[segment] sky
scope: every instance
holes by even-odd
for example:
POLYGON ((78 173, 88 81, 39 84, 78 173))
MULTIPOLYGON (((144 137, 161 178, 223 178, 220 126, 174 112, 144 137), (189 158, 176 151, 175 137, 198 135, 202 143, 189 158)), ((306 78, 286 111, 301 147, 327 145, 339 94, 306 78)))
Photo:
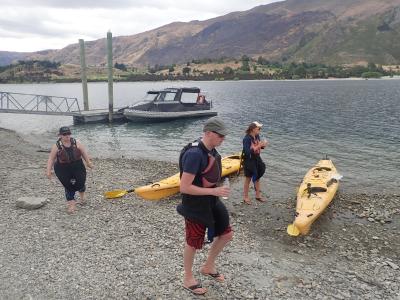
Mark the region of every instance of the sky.
POLYGON ((223 15, 235 11, 244 11, 259 5, 268 4, 279 0, 203 0, 199 1, 191 0, 32 0, 0 0, 0 51, 25 52, 31 52, 48 49, 61 49, 70 44, 78 43, 79 38, 88 41, 106 37, 107 32, 111 31, 113 36, 131 35, 153 29, 177 21, 187 22, 193 20, 204 20, 223 15))

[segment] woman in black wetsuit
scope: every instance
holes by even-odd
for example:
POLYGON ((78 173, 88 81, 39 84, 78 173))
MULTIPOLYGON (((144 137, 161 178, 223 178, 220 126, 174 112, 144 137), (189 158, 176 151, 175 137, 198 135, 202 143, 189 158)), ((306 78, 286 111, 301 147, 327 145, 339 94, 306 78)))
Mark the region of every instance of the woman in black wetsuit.
POLYGON ((266 147, 268 143, 267 140, 261 141, 259 135, 262 124, 254 120, 248 127, 246 131, 246 135, 243 140, 243 162, 245 179, 244 182, 244 187, 243 200, 245 204, 251 204, 249 197, 249 186, 251 181, 253 181, 256 194, 255 199, 261 202, 265 202, 265 199, 261 196, 260 183, 260 178, 264 175, 265 171, 265 165, 261 158, 260 154, 262 149, 266 147))
POLYGON ((89 168, 93 168, 93 165, 83 145, 78 141, 71 137, 71 131, 69 127, 61 127, 59 131, 59 138, 56 143, 52 146, 47 165, 47 177, 51 180, 53 165, 54 167, 54 171, 57 177, 65 188, 65 195, 67 202, 67 209, 68 213, 74 213, 76 209, 75 193, 78 191, 80 196, 80 203, 84 205, 85 199, 85 195, 86 169, 83 160, 84 160, 89 168))

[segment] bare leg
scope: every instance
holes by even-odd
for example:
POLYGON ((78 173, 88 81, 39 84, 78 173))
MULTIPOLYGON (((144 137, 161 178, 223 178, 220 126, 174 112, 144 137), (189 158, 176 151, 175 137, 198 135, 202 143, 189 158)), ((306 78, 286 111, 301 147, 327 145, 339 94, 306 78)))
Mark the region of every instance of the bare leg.
POLYGON ((261 197, 260 192, 261 194, 260 187, 260 180, 257 180, 255 183, 256 194, 256 198, 260 198, 261 197))
POLYGON ((79 198, 80 198, 78 203, 82 205, 85 205, 86 203, 85 192, 78 192, 79 194, 79 198))
POLYGON ((265 200, 261 195, 260 184, 260 180, 258 180, 255 182, 256 196, 256 200, 257 200, 261 202, 265 202, 265 200))
POLYGON ((243 194, 243 199, 246 204, 251 204, 251 202, 249 198, 249 187, 251 179, 251 177, 245 177, 243 191, 244 191, 243 194))
MULTIPOLYGON (((185 242, 184 255, 184 278, 183 283, 184 287, 188 288, 189 287, 198 284, 198 283, 194 277, 192 271, 196 250, 195 248, 190 246, 186 243, 185 242)), ((204 288, 198 288, 193 291, 196 294, 203 294, 208 291, 204 288)))
POLYGON ((68 214, 72 214, 75 213, 76 209, 76 201, 74 200, 69 200, 71 201, 67 201, 67 212, 68 214))
MULTIPOLYGON (((230 242, 233 236, 233 232, 232 231, 228 233, 215 238, 213 243, 212 244, 206 261, 201 268, 200 271, 203 274, 213 274, 217 273, 215 262, 217 257, 221 252, 226 245, 230 242)), ((220 280, 217 281, 223 282, 224 278, 222 274, 221 275, 220 280)))

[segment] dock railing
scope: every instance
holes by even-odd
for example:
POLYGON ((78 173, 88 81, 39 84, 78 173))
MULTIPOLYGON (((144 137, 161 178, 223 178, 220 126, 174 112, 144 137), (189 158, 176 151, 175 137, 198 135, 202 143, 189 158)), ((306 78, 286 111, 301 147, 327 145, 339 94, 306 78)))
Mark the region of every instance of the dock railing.
POLYGON ((79 105, 77 98, 73 98, 65 97, 18 93, 0 92, 0 112, 18 113, 27 114, 37 114, 60 115, 66 115, 70 116, 79 115, 81 111, 79 105))

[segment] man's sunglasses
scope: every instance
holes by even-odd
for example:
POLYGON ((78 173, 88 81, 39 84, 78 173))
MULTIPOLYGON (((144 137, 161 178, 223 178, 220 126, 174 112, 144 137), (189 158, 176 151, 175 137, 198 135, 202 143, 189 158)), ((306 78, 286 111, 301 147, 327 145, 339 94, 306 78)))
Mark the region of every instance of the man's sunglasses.
POLYGON ((211 131, 216 134, 217 134, 219 138, 223 138, 226 136, 218 133, 219 132, 211 131))
POLYGON ((71 133, 70 132, 66 132, 61 134, 64 136, 71 135, 71 133))

